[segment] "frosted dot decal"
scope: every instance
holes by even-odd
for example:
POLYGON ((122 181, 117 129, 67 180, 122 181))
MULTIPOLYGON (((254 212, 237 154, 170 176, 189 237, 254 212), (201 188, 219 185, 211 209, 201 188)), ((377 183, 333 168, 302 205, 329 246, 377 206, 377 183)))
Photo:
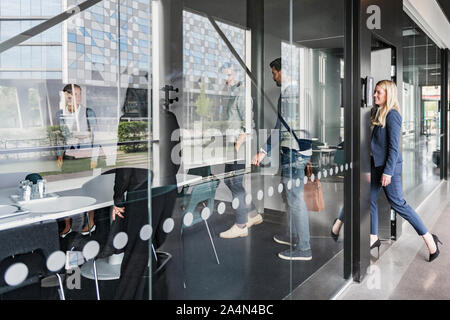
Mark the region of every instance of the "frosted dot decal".
POLYGON ((233 209, 237 209, 239 206, 239 200, 240 199, 236 198, 234 199, 233 199, 232 203, 232 207, 233 209))
POLYGON ((5 273, 4 278, 6 283, 10 286, 16 286, 20 284, 27 278, 28 274, 28 270, 27 266, 23 263, 15 263, 9 267, 5 273))
POLYGON ((340 171, 343 172, 344 171, 344 167, 342 164, 340 167, 340 171))
POLYGON ((328 174, 328 171, 326 170, 324 170, 323 173, 324 178, 326 178, 328 174))
POLYGON ((165 233, 169 233, 173 230, 174 226, 174 220, 172 218, 168 218, 164 221, 163 226, 163 230, 165 233))
POLYGON ((251 205, 250 204, 252 201, 252 196, 251 194, 247 194, 245 198, 245 201, 247 205, 251 205))
POLYGON ((339 167, 335 167, 335 173, 338 174, 339 172, 339 167))
POLYGON ((183 218, 183 224, 188 227, 189 226, 192 224, 193 220, 193 214, 190 212, 189 212, 185 214, 183 218))
POLYGON ((124 232, 119 232, 114 238, 113 242, 113 246, 117 249, 119 250, 124 248, 126 245, 128 241, 128 237, 126 233, 124 232))
POLYGON ((147 224, 143 226, 140 231, 140 238, 144 241, 146 241, 150 239, 152 234, 152 229, 151 225, 147 224))
POLYGON ((210 209, 207 207, 205 207, 201 212, 201 216, 203 220, 207 220, 210 216, 210 209))
POLYGON ((264 192, 261 190, 259 190, 257 194, 257 198, 258 200, 262 200, 264 196, 264 192))
POLYGON ((346 162, 345 167, 346 172, 348 169, 348 164, 346 162))
POLYGON ((55 272, 61 269, 65 265, 66 255, 64 252, 60 251, 54 251, 48 258, 46 264, 48 270, 52 272, 55 272))
POLYGON ((223 214, 225 211, 226 207, 225 203, 221 202, 220 204, 219 202, 218 208, 218 212, 219 214, 223 214))
POLYGON ((297 178, 296 181, 296 187, 299 187, 301 182, 299 178, 297 178))
POLYGON ((319 170, 317 177, 320 181, 321 178, 321 173, 319 170))
POLYGON ((330 171, 330 176, 334 175, 333 174, 333 168, 331 168, 330 171))
POLYGON ((351 161, 350 165, 350 169, 353 169, 353 165, 351 161))
POLYGON ((278 193, 281 193, 283 190, 283 185, 281 182, 278 186, 278 193))
POLYGON ((271 187, 269 187, 268 192, 268 196, 271 197, 272 197, 274 193, 274 189, 271 185, 271 187))
POLYGON ((313 183, 315 179, 315 175, 313 173, 311 176, 311 180, 313 183))
POLYGON ((308 181, 308 177, 306 175, 304 178, 304 185, 306 185, 308 181))
POLYGON ((290 190, 291 190, 292 186, 292 180, 289 180, 287 184, 287 189, 290 190))
POLYGON ((98 242, 94 240, 90 241, 84 246, 84 247, 82 251, 83 255, 84 256, 86 260, 90 260, 94 258, 98 255, 100 248, 100 246, 98 242))

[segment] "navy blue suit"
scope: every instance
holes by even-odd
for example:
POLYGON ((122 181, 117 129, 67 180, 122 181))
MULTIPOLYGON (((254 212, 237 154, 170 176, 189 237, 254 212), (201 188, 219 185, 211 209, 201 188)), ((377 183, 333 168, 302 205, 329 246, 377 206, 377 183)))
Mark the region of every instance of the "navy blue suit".
POLYGON ((392 208, 401 216, 409 222, 420 236, 426 234, 427 230, 419 216, 406 202, 403 197, 402 190, 402 157, 400 151, 400 144, 402 117, 398 111, 392 109, 388 114, 386 118, 386 125, 384 128, 380 126, 375 126, 372 133, 371 146, 372 153, 371 162, 371 189, 370 200, 371 204, 370 208, 371 220, 371 235, 378 235, 378 211, 377 200, 382 187, 381 180, 383 174, 391 176, 391 182, 388 186, 384 187, 385 194, 392 208))

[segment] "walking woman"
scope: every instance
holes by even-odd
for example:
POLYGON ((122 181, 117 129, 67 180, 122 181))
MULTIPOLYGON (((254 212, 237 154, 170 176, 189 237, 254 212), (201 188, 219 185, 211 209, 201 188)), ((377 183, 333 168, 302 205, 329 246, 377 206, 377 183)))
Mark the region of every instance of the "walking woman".
MULTIPOLYGON (((370 247, 372 249, 380 247, 381 243, 378 237, 378 213, 377 200, 382 187, 393 210, 394 210, 412 225, 417 233, 424 239, 429 251, 429 262, 433 261, 439 254, 438 243, 441 243, 436 235, 430 234, 418 215, 406 202, 403 197, 402 190, 402 157, 400 153, 400 143, 402 120, 399 106, 397 85, 392 81, 388 80, 378 82, 374 94, 374 101, 378 108, 372 115, 371 120, 371 124, 373 128, 371 142, 371 183, 370 204, 371 224, 370 247)), ((336 240, 339 234, 339 230, 343 223, 343 214, 339 218, 335 220, 331 232, 332 237, 336 240)))

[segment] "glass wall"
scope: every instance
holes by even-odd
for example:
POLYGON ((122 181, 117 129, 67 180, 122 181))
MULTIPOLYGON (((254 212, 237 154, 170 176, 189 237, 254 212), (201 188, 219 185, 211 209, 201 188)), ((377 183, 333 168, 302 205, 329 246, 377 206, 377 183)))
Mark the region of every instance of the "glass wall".
POLYGON ((0 1, 0 242, 17 238, 17 243, 0 252, 0 298, 69 299, 302 299, 331 297, 343 284, 343 228, 344 178, 353 168, 344 158, 344 106, 342 93, 344 82, 344 1, 279 0, 247 1, 72 0, 0 1), (45 191, 39 189, 45 179, 45 191))
POLYGON ((415 206, 421 203, 440 181, 440 117, 439 106, 441 98, 441 60, 440 50, 432 41, 411 19, 408 15, 404 12, 403 47, 403 86, 402 105, 403 127, 403 187, 406 200, 415 206))

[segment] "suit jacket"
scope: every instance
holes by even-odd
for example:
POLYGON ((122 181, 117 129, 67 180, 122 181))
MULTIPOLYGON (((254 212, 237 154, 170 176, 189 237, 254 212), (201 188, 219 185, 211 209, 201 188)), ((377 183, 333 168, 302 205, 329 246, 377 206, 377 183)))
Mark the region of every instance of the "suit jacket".
POLYGON ((400 151, 400 140, 401 134, 402 118, 399 112, 395 110, 391 110, 386 117, 386 125, 384 128, 380 126, 375 126, 372 133, 371 146, 375 167, 384 167, 384 174, 392 176, 395 174, 401 174, 401 169, 402 157, 400 151))

